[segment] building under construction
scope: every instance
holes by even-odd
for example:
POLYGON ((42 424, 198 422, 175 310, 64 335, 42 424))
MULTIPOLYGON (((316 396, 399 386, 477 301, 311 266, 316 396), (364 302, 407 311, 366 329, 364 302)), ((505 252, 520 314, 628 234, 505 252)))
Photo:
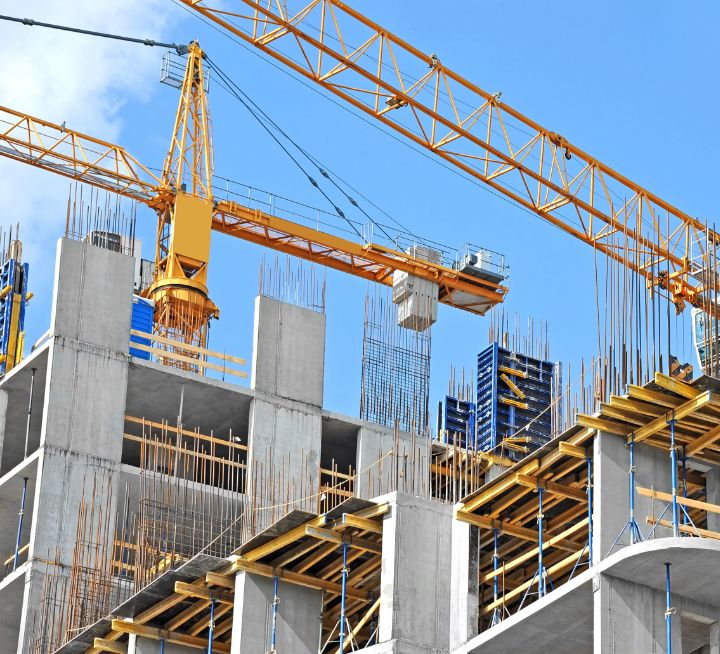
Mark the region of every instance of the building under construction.
POLYGON ((0 654, 230 652, 234 654, 512 654, 720 653, 720 378, 718 367, 717 233, 535 123, 338 0, 277 3, 229 0, 219 10, 203 0, 179 0, 188 10, 309 79, 590 246, 603 258, 595 292, 605 301, 590 359, 575 371, 551 358, 547 326, 513 322, 501 307, 509 284, 503 256, 471 244, 457 250, 380 228, 351 240, 286 208, 243 193, 214 192, 205 69, 232 91, 232 80, 194 43, 175 47, 182 64, 166 59, 162 79, 181 90, 169 154, 159 176, 122 148, 8 107, 0 107, 0 155, 103 191, 71 191, 64 237, 58 239, 50 327, 32 347, 23 338, 30 272, 16 230, 0 243, 0 555, 0 654), (207 281, 212 230, 287 254, 289 264, 264 264, 255 301, 253 350, 247 359, 208 348, 208 321, 219 317, 207 281), (358 418, 325 407, 326 306, 322 265, 368 280, 358 418), (430 398, 431 329, 441 304, 488 318, 489 342, 474 345, 475 370, 452 375, 445 398, 430 398), (702 369, 698 375, 673 356, 672 314, 688 309, 702 369), (136 206, 152 208, 158 221, 154 260, 142 260, 135 234, 136 206))

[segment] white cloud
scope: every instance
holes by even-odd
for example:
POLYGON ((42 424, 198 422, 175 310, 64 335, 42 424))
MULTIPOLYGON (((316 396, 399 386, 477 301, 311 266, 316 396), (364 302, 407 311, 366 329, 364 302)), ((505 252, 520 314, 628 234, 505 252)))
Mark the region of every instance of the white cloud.
MULTIPOLYGON (((6 57, 0 89, 0 104, 58 123, 65 121, 68 126, 109 141, 122 143, 123 108, 128 102, 146 102, 158 84, 160 49, 0 21, 0 37, 6 57)), ((5 227, 19 222, 27 260, 32 263, 31 284, 36 291, 38 282, 47 291, 54 263, 54 241, 63 233, 66 201, 69 183, 66 179, 0 158, 0 223, 5 227)), ((94 0, 73 0, 70 4, 50 0, 29 0, 23 3, 12 3, 13 14, 42 21, 143 38, 173 40, 170 28, 177 14, 168 0, 114 0, 110 2, 94 0)))

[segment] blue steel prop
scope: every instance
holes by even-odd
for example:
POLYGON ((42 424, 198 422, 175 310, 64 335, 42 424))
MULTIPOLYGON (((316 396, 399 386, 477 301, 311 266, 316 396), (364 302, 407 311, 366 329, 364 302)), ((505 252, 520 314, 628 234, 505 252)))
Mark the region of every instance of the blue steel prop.
POLYGON ((635 544, 644 540, 643 536, 637 523, 635 517, 635 492, 636 488, 635 477, 636 470, 634 454, 635 443, 634 438, 634 434, 630 434, 630 439, 627 445, 629 452, 629 470, 628 474, 629 480, 629 518, 618 535, 613 542, 608 552, 610 554, 619 542, 625 532, 629 530, 631 544, 635 544))

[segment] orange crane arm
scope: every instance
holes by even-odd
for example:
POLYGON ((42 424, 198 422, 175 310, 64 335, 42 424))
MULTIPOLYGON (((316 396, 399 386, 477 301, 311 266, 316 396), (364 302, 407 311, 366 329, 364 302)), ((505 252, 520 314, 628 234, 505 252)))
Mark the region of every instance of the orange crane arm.
POLYGON ((443 65, 437 55, 424 53, 338 0, 287 1, 251 0, 179 0, 209 21, 256 47, 428 150, 558 227, 644 276, 649 284, 665 289, 680 311, 686 302, 703 307, 703 274, 708 250, 714 249, 717 237, 703 222, 683 212, 586 153, 560 135, 547 130, 499 100, 501 95, 489 93, 443 65))
POLYGON ((107 142, 28 115, 0 105, 0 155, 24 163, 108 190, 156 208, 163 203, 160 178, 146 168, 123 148, 107 142))
MULTIPOLYGON (((379 283, 391 285, 394 272, 405 272, 438 284, 440 302, 482 315, 495 304, 502 302, 507 291, 506 287, 447 266, 434 263, 376 244, 361 244, 314 228, 229 201, 217 200, 213 207, 212 229, 233 236, 379 283)), ((121 147, 40 119, 0 106, 0 155, 119 194, 161 211, 172 205, 175 191, 121 147)))

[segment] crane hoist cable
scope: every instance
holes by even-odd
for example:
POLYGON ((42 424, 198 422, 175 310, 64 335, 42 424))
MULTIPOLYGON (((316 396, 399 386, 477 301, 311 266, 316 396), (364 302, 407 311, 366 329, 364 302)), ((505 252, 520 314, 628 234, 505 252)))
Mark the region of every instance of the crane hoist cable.
MULTIPOLYGON (((296 141, 246 93, 206 55, 207 63, 229 84, 250 104, 260 113, 265 120, 295 147, 317 170, 325 178, 343 195, 350 204, 356 208, 374 225, 379 228, 388 239, 393 239, 374 218, 344 189, 332 177, 340 178, 317 158, 309 152, 296 141)), ((388 217, 402 230, 417 239, 418 237, 405 226, 384 211, 383 213, 388 217)), ((349 183, 343 181, 354 193, 359 194, 349 183)))
MULTIPOLYGON (((364 240, 362 235, 355 225, 347 217, 344 212, 320 186, 318 182, 305 168, 280 140, 278 133, 283 137, 326 179, 340 192, 349 203, 357 209, 376 227, 381 231, 388 240, 392 240, 392 236, 351 196, 333 179, 327 168, 318 159, 311 155, 259 106, 216 64, 206 54, 206 59, 211 69, 216 73, 223 88, 241 103, 307 178, 312 186, 330 203, 338 216, 347 222, 358 237, 364 240)), ((397 223, 404 231, 413 236, 405 227, 397 223)))
POLYGON ((28 26, 34 26, 47 28, 98 37, 140 44, 151 47, 161 47, 174 50, 180 55, 187 54, 189 46, 180 44, 162 42, 151 39, 146 39, 89 30, 62 25, 43 22, 28 18, 21 18, 4 15, 0 15, 0 20, 19 23, 28 26))
MULTIPOLYGON (((311 185, 322 195, 333 208, 336 214, 347 223, 357 236, 362 239, 362 235, 355 225, 347 217, 343 211, 321 187, 315 178, 311 175, 265 123, 255 112, 251 106, 223 80, 220 85, 245 107, 287 156, 303 174, 311 185)), ((219 70, 211 65, 211 68, 217 73, 219 70)))
MULTIPOLYGON (((251 48, 247 44, 203 17, 177 0, 171 0, 171 2, 205 25, 264 62, 317 95, 370 126, 413 152, 454 175, 466 181, 482 191, 491 195, 501 201, 553 227, 553 222, 541 216, 504 194, 496 191, 459 169, 447 163, 399 136, 394 132, 385 128, 380 124, 325 93, 315 85, 309 83, 286 68, 265 56, 255 48, 251 48)), ((371 200, 365 199, 389 218, 396 221, 382 209, 373 204, 371 200)))

